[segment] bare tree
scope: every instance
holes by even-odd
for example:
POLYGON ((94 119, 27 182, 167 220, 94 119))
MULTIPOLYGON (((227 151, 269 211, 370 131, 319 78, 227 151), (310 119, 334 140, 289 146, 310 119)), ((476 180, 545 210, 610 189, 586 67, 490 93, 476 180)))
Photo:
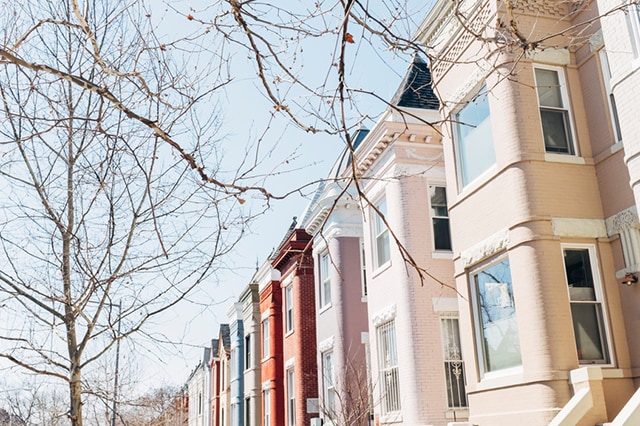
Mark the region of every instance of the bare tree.
POLYGON ((214 56, 195 73, 187 74, 180 58, 170 58, 166 46, 158 42, 144 2, 72 1, 2 4, 2 39, 0 71, 0 191, 3 202, 0 214, 0 356, 20 369, 61 381, 68 389, 69 401, 66 414, 73 425, 83 425, 83 406, 89 393, 109 407, 115 398, 108 383, 94 383, 100 360, 108 354, 111 359, 120 341, 139 331, 146 332, 145 323, 176 305, 220 267, 220 257, 231 250, 250 219, 241 207, 239 179, 249 179, 247 168, 224 175, 219 169, 217 118, 209 104, 201 109, 202 102, 211 101, 209 94, 227 80, 219 75, 214 56), (169 134, 180 136, 185 143, 179 147, 169 134), (217 181, 224 178, 234 183, 227 185, 217 181))

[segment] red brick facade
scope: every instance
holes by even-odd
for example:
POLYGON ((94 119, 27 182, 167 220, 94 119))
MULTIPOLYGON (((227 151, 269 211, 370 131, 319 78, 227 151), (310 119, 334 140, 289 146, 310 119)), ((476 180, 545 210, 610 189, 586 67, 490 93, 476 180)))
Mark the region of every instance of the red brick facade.
MULTIPOLYGON (((315 294, 314 283, 313 260, 311 246, 311 236, 301 229, 295 229, 281 246, 272 263, 273 267, 281 273, 281 282, 292 286, 293 313, 293 327, 283 339, 284 361, 293 360, 295 397, 295 424, 310 424, 310 419, 319 415, 315 413, 308 413, 307 402, 318 398, 317 375, 315 294)), ((281 418, 271 424, 289 425, 288 418, 281 418)), ((285 324, 281 322, 279 331, 283 336, 285 324)), ((281 300, 284 300, 284 286, 281 290, 281 300)), ((285 388, 285 408, 288 396, 285 388)), ((281 304, 283 311, 287 307, 281 304)), ((286 389, 286 379, 283 384, 286 389)), ((289 415, 285 409, 285 416, 289 415)))
MULTIPOLYGON (((264 337, 262 337, 260 358, 262 359, 261 370, 261 383, 269 382, 270 398, 270 425, 281 425, 280 421, 284 419, 285 405, 283 370, 283 338, 282 315, 282 298, 280 282, 272 280, 260 292, 261 331, 260 335, 262 336, 264 322, 269 320, 269 355, 265 357, 264 337)), ((264 424, 264 407, 260 407, 263 414, 261 424, 264 424)))

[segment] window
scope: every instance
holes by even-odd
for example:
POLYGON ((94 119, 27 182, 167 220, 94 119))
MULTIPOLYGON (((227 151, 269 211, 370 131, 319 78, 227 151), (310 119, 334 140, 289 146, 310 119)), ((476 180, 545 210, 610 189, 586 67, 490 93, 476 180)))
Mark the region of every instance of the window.
POLYGON ((475 328, 478 352, 479 366, 482 374, 521 365, 521 356, 518 329, 512 290, 509 259, 504 259, 485 268, 473 274, 472 279, 472 298, 476 324, 475 328))
POLYGON ((468 184, 492 166, 495 162, 495 156, 488 98, 483 87, 479 95, 460 110, 454 117, 454 133, 458 178, 462 188, 468 184))
POLYGON ((285 287, 285 324, 286 332, 290 332, 293 331, 293 284, 288 285, 290 286, 285 287))
POLYGON ((287 400, 288 422, 289 426, 296 426, 295 417, 295 385, 294 368, 288 369, 286 374, 287 384, 287 400))
POLYGON ((249 369, 250 368, 251 360, 251 335, 246 335, 244 340, 245 360, 245 369, 249 369))
POLYGON ((330 258, 328 253, 320 256, 320 308, 327 306, 331 303, 331 290, 330 267, 330 258))
POLYGON ((593 274, 592 265, 595 264, 593 250, 586 248, 565 248, 563 251, 565 268, 568 287, 574 333, 579 361, 583 363, 608 363, 609 359, 606 341, 606 336, 601 303, 599 299, 599 286, 597 282, 597 274, 593 274))
POLYGON ((251 399, 249 398, 245 398, 244 403, 245 401, 245 425, 247 426, 251 426, 252 424, 251 411, 251 399))
POLYGON ((401 407, 400 400, 400 391, 398 365, 396 341, 395 328, 394 320, 381 325, 377 329, 378 361, 380 373, 380 382, 382 410, 383 414, 399 411, 401 407))
POLYGON ((201 392, 199 392, 198 395, 198 415, 202 415, 203 407, 203 397, 201 392))
POLYGON ((263 391, 263 426, 270 426, 270 390, 268 389, 263 391))
POLYGON ((329 351, 322 354, 322 365, 323 397, 323 412, 331 419, 335 418, 336 410, 336 398, 334 378, 333 351, 329 351))
POLYGON ((373 235, 374 239, 373 243, 374 251, 374 262, 376 267, 380 267, 387 263, 390 259, 390 252, 389 231, 382 218, 380 215, 383 215, 387 219, 387 206, 386 199, 382 199, 376 206, 376 207, 380 214, 373 210, 371 212, 373 219, 373 235))
POLYGON ((262 325, 262 330, 263 352, 263 359, 265 359, 269 358, 270 354, 270 333, 269 318, 267 318, 263 320, 262 325))
POLYGON ((366 269, 365 252, 364 243, 362 240, 360 243, 360 254, 361 272, 362 294, 363 296, 367 296, 368 289, 367 288, 367 278, 366 269))
POLYGON ((613 130, 616 143, 622 141, 622 136, 615 98, 611 86, 611 73, 607 54, 605 49, 600 49, 599 54, 601 67, 607 98, 613 130))
POLYGON ((566 84, 564 80, 564 74, 561 69, 555 68, 544 68, 536 67, 534 70, 539 104, 545 150, 550 153, 575 154, 575 151, 572 140, 570 118, 568 107, 568 97, 566 91, 566 84))
POLYGON ((461 352, 458 318, 454 316, 441 317, 441 326, 443 351, 444 367, 446 379, 447 399, 449 408, 460 408, 467 407, 465 388, 464 364, 461 352))
POLYGON ((446 188, 439 186, 429 186, 429 191, 431 207, 431 215, 433 224, 434 246, 435 250, 451 250, 451 243, 449 223, 449 218, 447 206, 446 188))
POLYGON ((633 1, 629 1, 629 13, 625 14, 627 18, 627 23, 630 28, 632 46, 634 55, 637 58, 640 54, 640 5, 635 4, 633 1))

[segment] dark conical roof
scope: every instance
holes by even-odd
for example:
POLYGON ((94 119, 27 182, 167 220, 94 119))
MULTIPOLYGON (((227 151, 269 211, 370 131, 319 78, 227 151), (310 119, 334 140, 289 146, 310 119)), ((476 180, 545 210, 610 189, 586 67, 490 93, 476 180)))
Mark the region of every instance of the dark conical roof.
POLYGON ((431 85, 432 81, 428 64, 421 58, 417 55, 414 55, 414 59, 396 93, 393 97, 390 103, 395 106, 400 107, 416 108, 438 110, 439 108, 439 101, 434 92, 431 85))

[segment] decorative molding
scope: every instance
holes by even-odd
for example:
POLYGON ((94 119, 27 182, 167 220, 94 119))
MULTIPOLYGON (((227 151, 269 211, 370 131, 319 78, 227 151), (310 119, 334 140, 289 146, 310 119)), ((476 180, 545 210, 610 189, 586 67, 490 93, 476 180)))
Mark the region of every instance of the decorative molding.
POLYGON ((325 339, 318 343, 318 352, 323 353, 333 349, 335 342, 335 338, 334 336, 330 336, 330 337, 325 339))
POLYGON ((396 316, 396 305, 392 304, 382 310, 377 312, 372 318, 372 322, 375 327, 378 327, 385 323, 392 321, 396 316))
POLYGON ((461 252, 460 257, 464 268, 469 267, 502 251, 507 249, 509 242, 509 230, 505 228, 488 237, 471 247, 461 252))
POLYGON ((451 97, 450 101, 446 102, 451 110, 462 103, 481 86, 481 84, 489 73, 490 69, 487 64, 478 61, 478 65, 476 69, 458 89, 451 97))
POLYGON ((429 162, 437 162, 443 159, 443 154, 442 152, 437 155, 433 157, 426 157, 416 154, 417 149, 415 148, 406 148, 406 153, 407 157, 412 159, 429 162))
POLYGON ((607 237, 607 232, 604 220, 600 219, 565 218, 552 218, 552 231, 554 236, 569 237, 596 238, 602 238, 607 237))
POLYGON ((285 370, 291 369, 295 364, 295 357, 293 357, 289 359, 285 362, 285 370))
POLYGON ((289 274, 285 279, 281 281, 281 288, 285 288, 290 286, 293 282, 294 274, 289 274))
POLYGON ((621 232, 622 230, 630 228, 636 228, 640 226, 640 223, 636 206, 635 205, 631 207, 621 211, 616 214, 605 219, 606 231, 608 236, 612 236, 621 232))
POLYGON ((271 389, 270 388, 271 380, 267 380, 267 381, 262 382, 261 387, 262 391, 271 389))

